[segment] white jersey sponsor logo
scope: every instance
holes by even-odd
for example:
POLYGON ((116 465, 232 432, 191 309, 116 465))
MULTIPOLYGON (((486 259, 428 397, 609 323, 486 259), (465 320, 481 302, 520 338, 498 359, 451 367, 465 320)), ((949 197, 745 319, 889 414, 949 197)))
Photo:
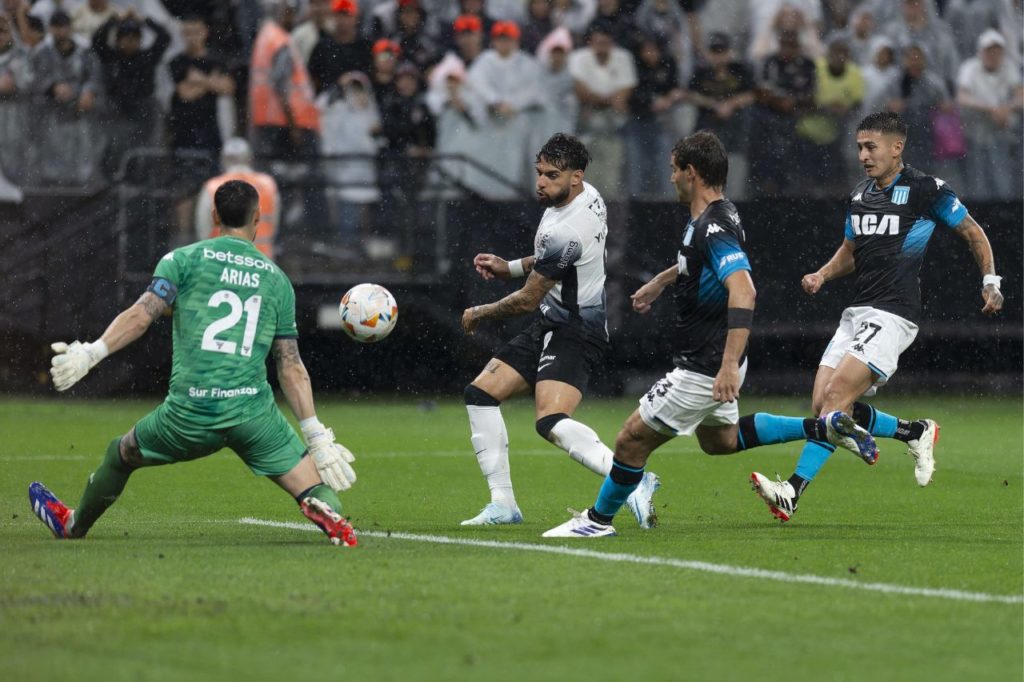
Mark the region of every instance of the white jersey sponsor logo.
POLYGON ((210 259, 235 265, 269 271, 274 271, 274 266, 267 261, 251 256, 243 256, 229 252, 217 251, 204 247, 203 252, 204 259, 210 259))
POLYGON ((887 214, 880 216, 873 214, 867 214, 859 215, 855 214, 851 216, 851 223, 853 230, 856 235, 898 235, 900 225, 899 216, 891 214, 887 214))

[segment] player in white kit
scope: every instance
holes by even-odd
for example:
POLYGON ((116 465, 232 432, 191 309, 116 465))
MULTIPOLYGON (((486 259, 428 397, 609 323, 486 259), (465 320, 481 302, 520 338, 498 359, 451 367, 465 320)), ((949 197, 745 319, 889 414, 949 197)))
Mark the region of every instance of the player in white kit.
MULTIPOLYGON (((611 471, 612 453, 591 428, 571 418, 583 397, 592 368, 601 361, 608 347, 605 292, 605 246, 607 238, 607 211, 600 193, 583 179, 590 156, 583 144, 572 135, 554 134, 536 156, 537 200, 546 208, 536 234, 533 254, 511 262, 485 252, 474 257, 474 266, 483 279, 527 277, 521 289, 493 303, 467 308, 462 317, 463 330, 472 334, 482 320, 499 320, 532 312, 532 322, 497 352, 464 392, 471 429, 471 439, 481 470, 489 485, 491 500, 476 517, 462 521, 463 525, 521 524, 523 518, 514 495, 510 476, 508 436, 500 410, 500 402, 534 388, 538 433, 602 478, 611 471)), ((660 484, 656 475, 649 472, 627 503, 642 527, 650 527, 656 519, 651 499, 660 484)))

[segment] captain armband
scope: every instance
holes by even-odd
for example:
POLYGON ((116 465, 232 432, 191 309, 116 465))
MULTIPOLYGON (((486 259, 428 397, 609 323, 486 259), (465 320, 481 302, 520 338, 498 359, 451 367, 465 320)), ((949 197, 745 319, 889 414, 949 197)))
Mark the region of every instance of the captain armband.
POLYGON ((154 277, 146 291, 151 292, 163 301, 169 306, 172 306, 177 296, 177 288, 174 283, 162 277, 154 277))
POLYGON ((727 325, 729 329, 740 328, 748 330, 752 328, 753 314, 753 309, 739 308, 733 308, 731 307, 727 309, 727 325))

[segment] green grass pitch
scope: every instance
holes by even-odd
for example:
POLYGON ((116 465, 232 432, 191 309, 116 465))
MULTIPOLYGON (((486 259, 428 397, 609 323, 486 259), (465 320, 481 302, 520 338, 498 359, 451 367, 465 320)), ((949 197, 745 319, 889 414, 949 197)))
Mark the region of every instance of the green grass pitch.
MULTIPOLYGON (((918 489, 903 444, 882 440, 879 465, 870 468, 848 453, 838 451, 804 497, 792 523, 780 525, 746 484, 751 470, 789 475, 800 445, 778 446, 727 457, 705 457, 691 439, 676 439, 653 456, 650 466, 665 482, 657 498, 661 527, 641 532, 627 513, 617 518, 619 537, 577 542, 542 540, 539 534, 591 503, 601 481, 535 435, 531 402, 515 400, 503 409, 511 436, 513 479, 525 518, 523 526, 470 530, 458 526, 487 502, 487 492, 469 444, 464 408, 455 401, 418 405, 415 401, 355 400, 320 401, 320 416, 357 455, 358 484, 342 498, 355 526, 365 532, 357 549, 332 548, 321 535, 290 528, 239 524, 241 517, 303 523, 295 503, 270 483, 252 476, 228 451, 191 464, 140 471, 86 541, 55 542, 28 509, 26 486, 38 478, 73 505, 109 441, 155 405, 155 401, 0 400, 0 679, 147 680, 822 680, 1021 680, 1024 675, 1022 580, 1022 401, 1018 399, 880 397, 878 407, 910 417, 931 416, 942 424, 935 481, 918 489), (643 564, 498 546, 452 545, 406 539, 401 533, 576 548, 668 561, 643 564), (825 584, 803 584, 702 570, 693 562, 697 562, 826 578, 825 584), (1011 597, 1002 602, 861 589, 873 583, 1011 597)), ((586 400, 578 414, 609 443, 635 402, 586 400)), ((744 398, 741 410, 803 414, 805 400, 744 398)))

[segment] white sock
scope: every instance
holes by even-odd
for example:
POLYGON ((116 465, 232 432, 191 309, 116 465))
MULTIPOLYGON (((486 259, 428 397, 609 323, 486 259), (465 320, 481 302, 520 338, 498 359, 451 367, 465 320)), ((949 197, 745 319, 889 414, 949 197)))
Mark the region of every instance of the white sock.
POLYGON ((510 475, 508 434, 499 406, 487 406, 467 405, 471 431, 471 441, 482 473, 486 479, 491 492, 491 501, 500 503, 514 509, 518 508, 514 496, 510 475))
POLYGON ((588 426, 571 418, 561 419, 551 430, 549 438, 554 444, 568 453, 570 457, 595 473, 606 477, 611 471, 613 453, 607 446, 602 443, 596 433, 588 426))

